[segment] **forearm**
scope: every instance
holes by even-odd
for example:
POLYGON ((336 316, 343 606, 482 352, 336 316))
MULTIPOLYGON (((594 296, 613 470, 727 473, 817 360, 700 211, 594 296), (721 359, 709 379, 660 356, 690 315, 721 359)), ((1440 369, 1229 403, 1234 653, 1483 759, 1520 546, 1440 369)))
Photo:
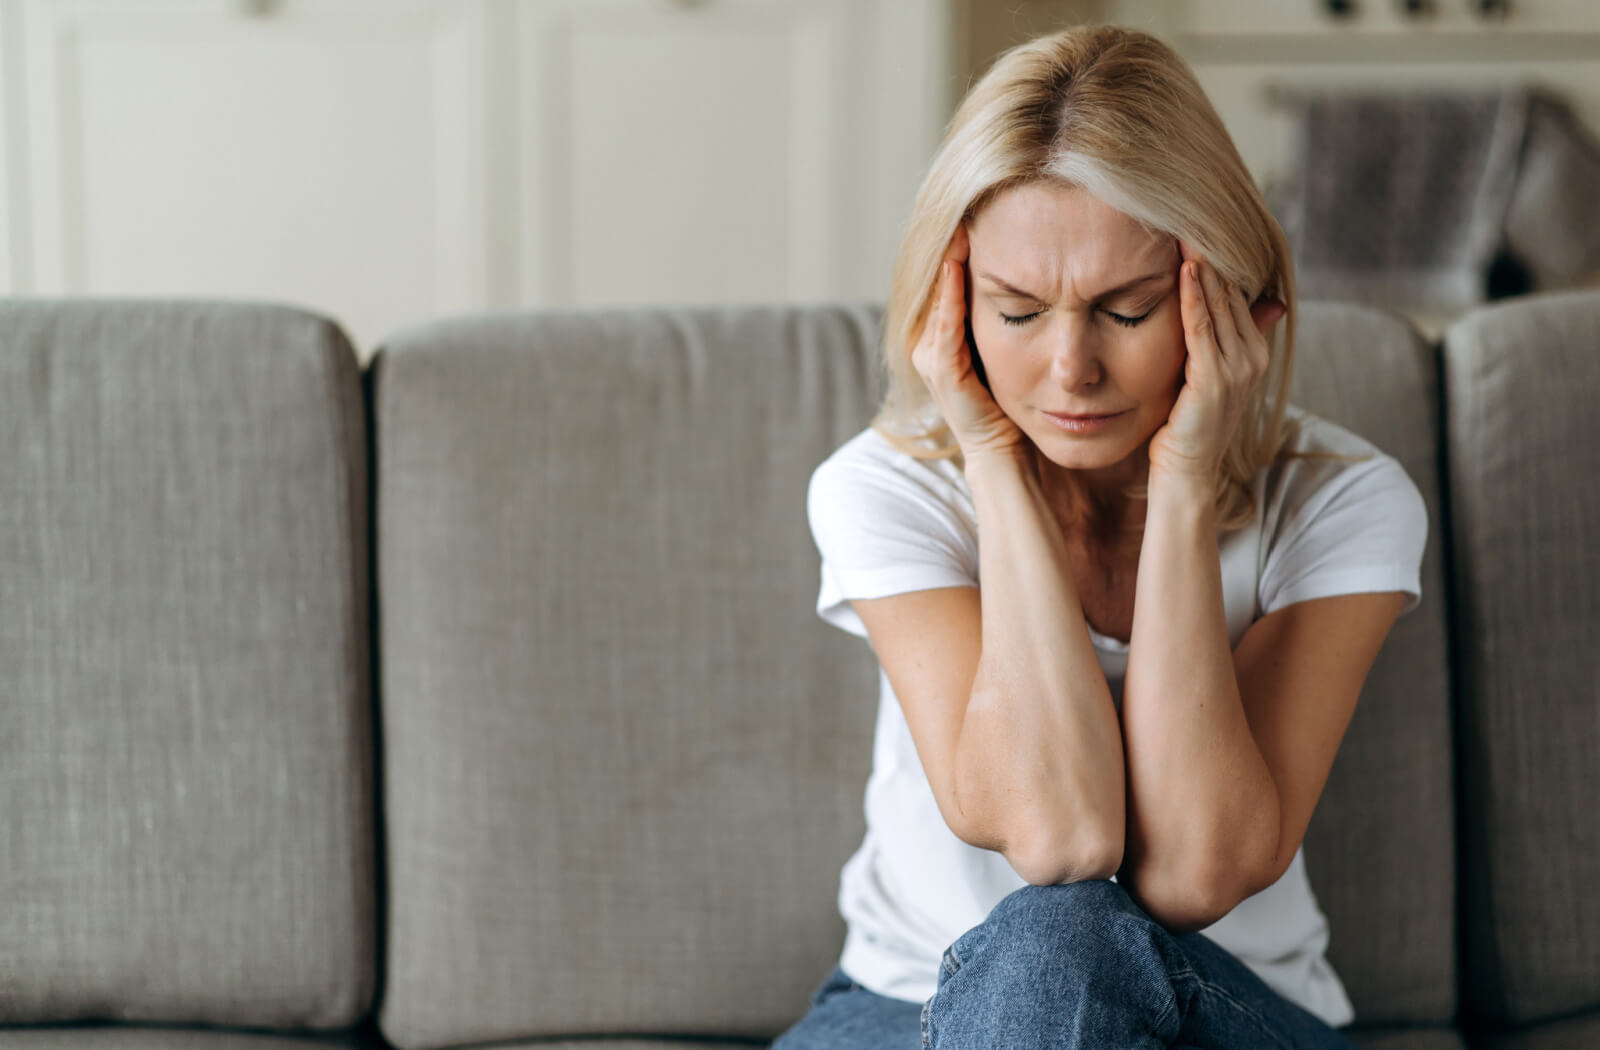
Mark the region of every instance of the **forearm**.
POLYGON ((1237 683, 1225 618, 1212 491, 1203 484, 1152 478, 1136 584, 1134 616, 1122 703, 1128 798, 1124 862, 1118 881, 1155 916, 1203 922, 1228 909, 1275 850, 1279 817, 1276 788, 1248 724, 1237 683))
POLYGON ((956 781, 964 813, 983 814, 1004 841, 1008 857, 1025 856, 1035 867, 1036 881, 1065 881, 1111 875, 1122 853, 1126 796, 1121 729, 1105 678, 1092 645, 1070 571, 1066 543, 1028 461, 1020 455, 968 461, 966 474, 976 507, 980 545, 982 653, 956 749, 956 781))

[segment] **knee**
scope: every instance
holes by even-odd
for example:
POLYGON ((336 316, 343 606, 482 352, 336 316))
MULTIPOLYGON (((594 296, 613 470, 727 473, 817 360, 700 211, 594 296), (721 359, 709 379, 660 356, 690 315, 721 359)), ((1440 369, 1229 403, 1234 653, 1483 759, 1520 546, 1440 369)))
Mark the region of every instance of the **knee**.
POLYGON ((1085 880, 1064 884, 1023 886, 1003 899, 992 909, 986 922, 1005 927, 1016 927, 1026 930, 1048 930, 1063 934, 1085 926, 1104 927, 1112 915, 1136 920, 1149 918, 1120 885, 1108 880, 1085 880))
POLYGON ((1121 884, 1105 879, 1092 879, 1067 883, 1044 885, 1028 884, 1015 891, 1002 900, 1001 905, 1013 902, 1015 907, 1060 907, 1062 902, 1068 902, 1071 909, 1078 912, 1112 909, 1127 911, 1138 909, 1121 884))
POLYGON ((997 903, 983 922, 967 931, 946 949, 935 993, 923 1007, 924 1046, 986 1046, 1001 1026, 1020 1026, 1037 1031, 1083 1030, 1084 1041, 1070 1045, 1134 1045, 1135 1036, 1106 1040, 1105 1032, 1159 1034, 1166 1042, 1177 1036, 1178 1001, 1171 974, 1179 960, 1172 940, 1118 885, 1105 879, 1067 884, 1021 887, 997 903))
POLYGON ((958 965, 978 952, 997 950, 1010 954, 1033 955, 1038 948, 1057 950, 1063 946, 1073 946, 1081 962, 1093 959, 1102 964, 1114 962, 1112 957, 1130 952, 1151 952, 1157 938, 1157 930, 1143 930, 1158 925, 1136 904, 1121 886, 1108 880, 1087 880, 1078 882, 1043 886, 1030 884, 1015 890, 993 907, 984 922, 963 934, 948 950, 958 965))

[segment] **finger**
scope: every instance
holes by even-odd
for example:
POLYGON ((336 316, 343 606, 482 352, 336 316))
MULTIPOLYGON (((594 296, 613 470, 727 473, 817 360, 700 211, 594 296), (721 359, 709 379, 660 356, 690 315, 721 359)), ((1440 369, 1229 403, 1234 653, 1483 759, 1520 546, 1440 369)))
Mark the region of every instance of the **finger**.
POLYGON ((1226 294, 1233 325, 1243 346, 1244 357, 1257 374, 1264 372, 1269 360, 1269 348, 1250 312, 1248 303, 1242 290, 1236 282, 1228 281, 1226 285, 1226 294))
POLYGON ((1219 353, 1216 346, 1215 326, 1205 298, 1205 294, 1199 271, 1199 262, 1187 261, 1182 265, 1180 280, 1180 305, 1186 339, 1191 355, 1191 361, 1216 361, 1219 353))
POLYGON ((1215 330, 1214 340, 1219 352, 1225 361, 1229 361, 1237 355, 1236 347, 1239 337, 1228 301, 1228 294, 1221 277, 1212 266, 1201 262, 1200 268, 1207 306, 1212 317, 1215 330))
POLYGON ((933 309, 930 318, 930 323, 935 324, 942 323, 948 297, 950 280, 950 261, 946 258, 941 260, 936 276, 932 298, 933 309))
POLYGON ((966 310, 964 281, 959 264, 953 260, 945 262, 945 285, 942 305, 941 326, 938 330, 937 354, 942 367, 946 372, 946 378, 952 380, 963 371, 963 348, 965 344, 965 316, 966 310))
POLYGON ((1286 307, 1281 301, 1265 295, 1252 304, 1242 289, 1236 283, 1233 287, 1234 314, 1237 327, 1241 333, 1259 332, 1264 344, 1270 348, 1272 328, 1286 312, 1286 307))
POLYGON ((913 362, 926 381, 931 378, 926 371, 928 362, 926 358, 936 350, 943 337, 950 279, 948 260, 941 260, 935 276, 927 315, 912 351, 913 362))
POLYGON ((950 334, 952 338, 964 334, 965 304, 965 283, 962 264, 957 260, 951 259, 946 262, 944 297, 945 303, 945 318, 951 329, 950 334))
POLYGON ((945 258, 950 264, 950 273, 944 276, 949 282, 949 291, 954 323, 964 331, 964 324, 966 308, 966 262, 970 253, 970 244, 965 223, 959 223, 948 245, 945 258))

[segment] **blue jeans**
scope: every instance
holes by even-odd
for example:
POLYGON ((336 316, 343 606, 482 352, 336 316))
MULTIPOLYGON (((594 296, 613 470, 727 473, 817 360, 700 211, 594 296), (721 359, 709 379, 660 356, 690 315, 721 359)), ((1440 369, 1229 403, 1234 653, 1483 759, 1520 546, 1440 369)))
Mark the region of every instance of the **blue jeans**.
POLYGON ((934 995, 924 1004, 880 996, 859 985, 837 967, 814 992, 807 1014, 772 1044, 772 1050, 1152 1050, 1355 1050, 1341 1032, 1269 988, 1240 961, 1201 933, 1171 934, 1134 903, 1121 886, 1104 879, 1059 885, 1021 887, 997 904, 983 922, 964 933, 945 950, 934 995))

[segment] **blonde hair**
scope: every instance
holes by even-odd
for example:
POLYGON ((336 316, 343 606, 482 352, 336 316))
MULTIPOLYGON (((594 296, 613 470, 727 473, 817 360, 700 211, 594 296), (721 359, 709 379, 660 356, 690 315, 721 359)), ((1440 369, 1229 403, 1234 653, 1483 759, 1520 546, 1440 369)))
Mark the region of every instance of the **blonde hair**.
POLYGON ((910 358, 929 315, 938 266, 959 224, 973 220, 999 193, 1028 182, 1051 181, 1080 188, 1152 231, 1181 238, 1244 290, 1249 300, 1272 295, 1286 305, 1285 323, 1273 340, 1271 363, 1219 472, 1216 508, 1219 527, 1233 529, 1254 518, 1251 478, 1282 454, 1295 429, 1284 420, 1297 317, 1290 247, 1215 110, 1185 61, 1166 44, 1144 32, 1111 25, 1076 26, 1026 42, 1005 52, 964 98, 918 192, 896 261, 884 322, 883 357, 888 372, 885 398, 871 425, 897 448, 919 459, 962 459, 960 449, 910 358))

